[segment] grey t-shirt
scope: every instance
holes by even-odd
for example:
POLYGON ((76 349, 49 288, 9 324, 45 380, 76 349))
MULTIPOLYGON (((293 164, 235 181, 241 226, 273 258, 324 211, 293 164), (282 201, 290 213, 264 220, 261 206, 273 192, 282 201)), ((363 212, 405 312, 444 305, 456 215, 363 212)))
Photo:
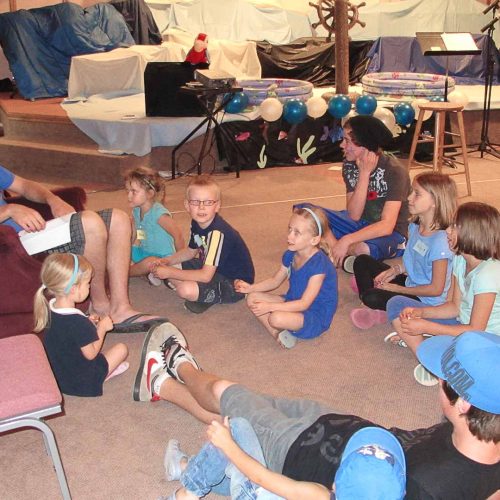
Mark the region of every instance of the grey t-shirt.
MULTIPOLYGON (((407 169, 403 167, 399 161, 384 154, 379 157, 378 165, 370 175, 366 204, 361 218, 370 223, 374 223, 380 221, 382 212, 386 201, 401 201, 402 205, 395 226, 395 230, 406 237, 407 236, 409 215, 407 198, 410 192, 411 183, 407 169)), ((359 170, 355 162, 344 161, 342 173, 348 194, 354 191, 359 179, 359 170)))

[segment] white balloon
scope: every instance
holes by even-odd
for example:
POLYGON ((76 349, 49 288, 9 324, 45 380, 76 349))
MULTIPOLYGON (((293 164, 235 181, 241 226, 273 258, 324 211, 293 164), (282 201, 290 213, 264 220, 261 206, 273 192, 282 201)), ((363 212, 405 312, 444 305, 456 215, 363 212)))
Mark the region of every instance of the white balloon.
POLYGON ((354 110, 356 109, 351 109, 348 114, 341 119, 341 123, 342 127, 344 126, 346 121, 351 118, 358 115, 358 113, 354 110))
POLYGON ((325 100, 321 97, 311 97, 306 103, 308 115, 313 118, 318 118, 322 116, 327 112, 328 106, 325 100))
MULTIPOLYGON (((429 101, 428 99, 424 98, 417 98, 413 100, 411 104, 415 112, 415 118, 418 119, 419 115, 420 108, 420 104, 428 103, 429 101)), ((424 114, 423 121, 427 120, 431 117, 433 112, 431 111, 425 111, 424 114)))
POLYGON ((448 102, 449 102, 461 105, 465 108, 469 102, 469 99, 466 94, 458 90, 455 90, 448 94, 448 102))
POLYGON ((283 112, 283 106, 281 102, 276 98, 271 97, 265 99, 260 105, 259 109, 262 117, 265 121, 272 122, 278 120, 281 116, 283 112))
POLYGON ((396 120, 394 115, 389 109, 381 107, 377 107, 373 115, 376 118, 383 122, 386 127, 390 130, 393 135, 397 134, 396 124, 396 120))

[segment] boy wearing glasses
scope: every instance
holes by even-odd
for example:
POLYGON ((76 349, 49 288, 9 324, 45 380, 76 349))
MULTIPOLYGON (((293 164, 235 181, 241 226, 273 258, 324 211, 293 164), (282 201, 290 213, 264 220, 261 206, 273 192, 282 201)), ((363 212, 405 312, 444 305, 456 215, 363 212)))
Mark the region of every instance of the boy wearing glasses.
POLYGON ((220 196, 220 187, 209 175, 200 175, 192 179, 187 186, 184 204, 192 219, 189 245, 171 256, 164 258, 154 264, 152 270, 155 276, 174 286, 178 295, 185 299, 185 306, 189 311, 200 314, 213 305, 219 303, 234 303, 244 298, 244 294, 236 292, 234 288, 234 282, 237 278, 253 284, 255 272, 250 253, 240 234, 225 221, 218 213, 221 205, 220 196), (172 266, 176 264, 182 264, 182 270, 172 266))

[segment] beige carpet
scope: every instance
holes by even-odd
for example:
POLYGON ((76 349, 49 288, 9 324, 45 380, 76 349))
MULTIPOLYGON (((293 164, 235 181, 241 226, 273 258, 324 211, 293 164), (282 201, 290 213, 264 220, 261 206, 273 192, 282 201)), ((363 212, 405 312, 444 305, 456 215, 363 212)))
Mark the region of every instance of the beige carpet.
MULTIPOLYGON (((183 309, 181 300, 165 287, 153 288, 143 279, 132 278, 130 288, 133 303, 142 310, 167 316, 184 332, 203 369, 246 384, 254 389, 282 396, 317 399, 342 412, 357 414, 383 424, 412 428, 434 424, 441 419, 437 401, 437 389, 418 386, 411 375, 416 362, 408 350, 384 344, 381 339, 390 331, 386 324, 367 331, 358 331, 349 323, 348 312, 360 302, 348 286, 348 276, 339 271, 339 308, 330 330, 319 339, 303 342, 291 351, 282 350, 261 327, 242 303, 228 306, 215 306, 202 315, 194 315, 183 309)), ((125 341, 130 349, 130 371, 106 383, 104 397, 93 399, 65 397, 65 415, 51 419, 50 424, 56 435, 73 498, 79 500, 96 499, 117 500, 154 499, 177 488, 179 484, 166 482, 163 471, 163 452, 168 439, 177 437, 188 452, 194 453, 204 440, 205 427, 183 411, 167 403, 136 403, 132 401, 131 390, 137 367, 143 336, 139 334, 119 335, 109 334, 105 344, 125 341)), ((323 166, 281 168, 243 172, 239 180, 232 174, 218 175, 223 194, 223 216, 241 232, 251 250, 259 281, 277 269, 286 244, 286 228, 293 202, 311 199, 325 206, 340 209, 344 204, 344 191, 340 173, 323 166)), ((34 429, 0 436, 0 498, 7 500, 51 500, 59 497, 57 481, 44 450, 42 436, 34 429)), ((500 162, 490 158, 472 161, 473 197, 499 206, 500 162)), ((186 178, 179 178, 167 185, 168 205, 188 235, 189 221, 182 207, 186 178)), ((89 197, 89 208, 115 206, 127 209, 124 191, 92 193, 89 197)), ((466 188, 459 177, 459 191, 464 193, 466 188)))

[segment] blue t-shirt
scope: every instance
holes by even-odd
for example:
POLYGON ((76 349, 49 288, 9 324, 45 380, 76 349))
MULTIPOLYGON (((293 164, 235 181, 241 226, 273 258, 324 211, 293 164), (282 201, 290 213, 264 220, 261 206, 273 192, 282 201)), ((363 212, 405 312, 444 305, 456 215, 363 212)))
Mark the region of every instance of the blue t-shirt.
POLYGON ((285 301, 299 300, 303 295, 312 276, 322 274, 326 275, 319 292, 307 312, 313 312, 321 321, 322 325, 325 329, 329 328, 335 312, 337 308, 338 298, 337 275, 335 268, 324 252, 318 251, 313 255, 298 269, 294 268, 293 263, 295 252, 287 250, 283 255, 282 259, 282 263, 289 271, 289 288, 285 296, 285 301))
MULTIPOLYGON (((15 177, 13 173, 1 166, 0 167, 0 206, 7 204, 4 198, 4 190, 9 188, 12 184, 15 177)), ((2 223, 10 226, 14 228, 18 232, 22 230, 22 227, 15 222, 10 218, 2 222, 2 223)))
POLYGON ((189 244, 189 248, 200 250, 198 258, 205 264, 217 267, 217 272, 221 274, 226 278, 231 280, 240 279, 253 284, 255 275, 253 263, 247 246, 239 233, 226 222, 220 215, 216 214, 215 218, 209 226, 205 229, 201 228, 197 222, 192 219, 191 226, 191 234, 189 244))
POLYGON ((433 297, 425 296, 418 296, 423 304, 435 306, 446 302, 447 295, 451 280, 451 264, 454 254, 450 249, 447 240, 446 232, 443 230, 439 230, 428 236, 422 236, 419 231, 419 225, 412 223, 409 226, 409 237, 403 257, 404 266, 408 275, 405 283, 407 287, 412 287, 431 284, 432 280, 432 265, 434 261, 444 259, 448 260, 448 265, 445 284, 442 295, 433 297))
POLYGON ((157 223, 159 219, 163 214, 171 215, 167 208, 162 204, 155 202, 150 209, 146 212, 141 221, 140 214, 140 207, 134 207, 132 212, 135 226, 137 230, 142 230, 145 238, 140 240, 140 245, 143 251, 148 254, 163 257, 170 256, 176 251, 173 237, 157 223))
POLYGON ((455 277, 461 293, 461 299, 458 320, 463 324, 469 324, 475 295, 485 293, 496 293, 495 301, 487 324, 486 331, 500 335, 500 260, 489 259, 482 262, 466 275, 466 262, 464 256, 458 255, 453 258, 453 274, 455 277))

